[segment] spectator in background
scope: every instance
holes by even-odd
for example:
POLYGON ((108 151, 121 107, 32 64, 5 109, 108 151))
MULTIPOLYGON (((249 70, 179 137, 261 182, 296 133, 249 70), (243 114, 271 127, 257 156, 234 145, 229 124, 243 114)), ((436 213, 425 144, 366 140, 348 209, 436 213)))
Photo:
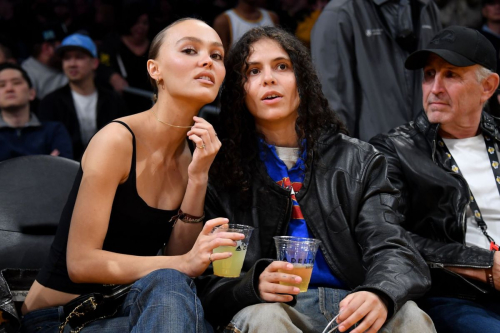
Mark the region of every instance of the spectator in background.
POLYGON ((88 31, 90 30, 94 22, 93 12, 91 14, 89 3, 95 1, 77 0, 52 0, 52 9, 56 20, 64 25, 68 34, 83 30, 88 31))
POLYGON ((499 61, 498 53, 500 48, 500 0, 483 0, 482 13, 485 22, 481 29, 481 33, 493 44, 497 53, 497 65, 499 61))
MULTIPOLYGON (((157 0, 152 10, 150 26, 150 34, 151 32, 155 33, 160 31, 167 26, 173 22, 173 18, 176 13, 174 12, 174 8, 170 0, 157 0)), ((212 7, 209 3, 207 7, 212 7)), ((204 21, 207 22, 213 22, 211 21, 204 21)))
MULTIPOLYGON (((500 59, 499 55, 500 47, 500 0, 483 0, 482 12, 485 22, 480 31, 492 44, 496 51, 497 69, 497 73, 500 73, 500 59)), ((497 90, 494 95, 490 99, 487 105, 486 110, 491 114, 497 117, 500 117, 500 97, 497 90)))
POLYGON ((115 8, 113 5, 105 3, 101 3, 96 5, 92 27, 90 28, 89 33, 92 38, 100 49, 102 45, 102 42, 109 34, 116 33, 116 19, 115 8))
POLYGON ((0 0, 0 38, 2 45, 9 47, 16 59, 20 58, 24 59, 28 57, 30 52, 26 43, 33 27, 33 21, 29 21, 29 12, 23 8, 21 8, 21 1, 11 0, 0 0))
POLYGON ((323 91, 329 102, 331 108, 338 112, 345 121, 351 135, 366 141, 377 134, 388 130, 412 119, 415 114, 421 110, 421 87, 422 73, 406 70, 400 66, 409 54, 424 45, 441 29, 438 8, 432 1, 420 0, 401 0, 397 1, 379 0, 338 0, 329 2, 315 24, 311 38, 311 51, 314 63, 322 84, 323 91))
POLYGON ((41 101, 39 108, 39 115, 42 120, 58 121, 64 124, 71 137, 75 159, 79 160, 92 136, 109 122, 127 114, 125 104, 116 92, 98 87, 94 82, 94 73, 99 63, 97 56, 97 49, 92 40, 87 36, 78 33, 69 36, 64 39, 57 52, 61 57, 63 70, 70 83, 48 95, 41 101))
POLYGON ((42 99, 51 92, 67 84, 69 79, 60 71, 60 60, 56 55, 55 50, 64 36, 63 27, 59 24, 49 24, 39 29, 33 26, 33 35, 34 41, 32 55, 21 64, 22 68, 28 73, 35 89, 38 99, 42 99))
POLYGON ((310 49, 311 31, 321 12, 328 2, 328 0, 279 0, 279 7, 277 13, 280 19, 280 26, 285 30, 295 35, 301 42, 310 49))
POLYGON ((444 27, 452 25, 461 25, 477 29, 480 28, 482 19, 481 16, 481 0, 434 0, 439 8, 441 21, 444 27))
POLYGON ((244 33, 255 27, 266 26, 275 26, 279 25, 279 18, 275 13, 258 7, 262 1, 254 0, 239 0, 237 5, 232 9, 228 10, 216 17, 213 24, 214 28, 219 35, 227 52, 234 43, 241 38, 244 33))
POLYGON ((9 48, 2 44, 0 44, 0 64, 5 62, 16 63, 16 61, 13 56, 11 51, 9 48))
POLYGON ((313 28, 323 9, 329 1, 323 0, 308 0, 307 5, 302 15, 298 20, 297 25, 295 32, 296 37, 307 47, 310 48, 311 38, 311 33, 313 28))
MULTIPOLYGON (((102 65, 108 67, 109 73, 109 81, 115 90, 121 92, 128 87, 139 89, 146 94, 153 94, 149 81, 146 66, 150 43, 148 36, 149 32, 149 16, 146 7, 139 3, 133 3, 123 7, 121 15, 120 30, 120 35, 114 35, 105 40, 100 51, 100 60, 102 65)), ((150 98, 128 92, 124 92, 123 97, 128 106, 131 113, 135 113, 151 108, 152 102, 150 98)))
POLYGON ((8 63, 0 64, 0 161, 19 156, 43 154, 72 158, 72 153, 71 142, 67 132, 62 124, 54 122, 40 122, 34 114, 30 112, 30 102, 35 98, 36 93, 32 86, 29 76, 21 67, 15 64, 8 63))

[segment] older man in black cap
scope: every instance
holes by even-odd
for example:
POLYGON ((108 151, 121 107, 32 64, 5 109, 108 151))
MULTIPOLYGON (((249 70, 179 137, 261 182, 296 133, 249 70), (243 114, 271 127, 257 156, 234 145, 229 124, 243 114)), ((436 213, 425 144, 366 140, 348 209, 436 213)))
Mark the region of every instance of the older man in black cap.
POLYGON ((405 218, 404 227, 411 233, 420 252, 431 268, 433 288, 420 305, 432 318, 438 332, 500 332, 500 255, 496 241, 500 243, 500 176, 498 147, 500 139, 500 126, 496 120, 482 110, 484 105, 498 87, 500 77, 495 72, 497 63, 494 48, 488 40, 477 31, 463 27, 453 26, 440 31, 425 48, 410 55, 405 62, 406 69, 423 70, 423 112, 411 122, 372 139, 371 143, 386 155, 389 163, 389 179, 401 192, 399 211, 405 218))

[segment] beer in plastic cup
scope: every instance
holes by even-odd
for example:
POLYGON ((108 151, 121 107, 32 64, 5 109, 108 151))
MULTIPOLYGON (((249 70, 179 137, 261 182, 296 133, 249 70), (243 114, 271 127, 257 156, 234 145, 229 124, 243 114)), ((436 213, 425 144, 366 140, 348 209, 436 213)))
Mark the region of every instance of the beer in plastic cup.
POLYGON ((246 238, 236 241, 237 245, 236 247, 230 246, 221 246, 214 249, 213 253, 231 252, 232 256, 226 259, 218 260, 214 260, 212 264, 215 275, 223 277, 239 277, 242 269, 243 263, 247 250, 249 239, 254 228, 250 226, 235 224, 225 224, 214 228, 213 232, 235 232, 244 234, 246 238))
POLYGON ((280 284, 290 286, 295 286, 299 288, 301 292, 306 292, 310 281, 316 255, 320 241, 316 239, 311 238, 288 236, 276 236, 274 237, 277 253, 277 260, 292 263, 293 267, 292 271, 279 270, 279 272, 300 276, 302 278, 302 282, 298 284, 280 281, 280 284))

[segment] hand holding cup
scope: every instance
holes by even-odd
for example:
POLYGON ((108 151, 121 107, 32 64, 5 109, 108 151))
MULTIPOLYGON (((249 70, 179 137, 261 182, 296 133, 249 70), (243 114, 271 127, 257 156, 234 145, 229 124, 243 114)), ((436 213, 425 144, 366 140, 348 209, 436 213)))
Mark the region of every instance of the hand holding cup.
POLYGON ((259 277, 259 284, 258 286, 260 298, 268 302, 288 302, 294 299, 292 295, 296 295, 301 291, 298 287, 292 285, 298 285, 303 279, 299 276, 287 273, 293 271, 293 265, 289 263, 281 261, 275 261, 268 265, 259 277), (288 285, 283 285, 282 283, 286 283, 288 285))
MULTIPOLYGON (((290 263, 293 267, 290 273, 301 277, 301 281, 299 285, 300 292, 306 292, 310 281, 314 264, 316 253, 318 249, 320 241, 316 239, 310 238, 290 236, 275 236, 274 238, 277 252, 277 260, 290 263)), ((285 281, 281 281, 280 284, 289 285, 295 285, 285 281)))
POLYGON ((224 234, 237 233, 245 237, 236 241, 236 244, 232 245, 225 245, 213 249, 213 257, 221 253, 231 253, 231 256, 221 260, 214 260, 213 264, 214 274, 223 277, 239 277, 241 272, 249 241, 252 232, 254 228, 250 226, 235 224, 224 224, 213 229, 213 234, 224 234))
POLYGON ((215 248, 222 247, 236 247, 238 242, 245 238, 244 234, 237 232, 233 232, 229 230, 222 232, 212 233, 215 228, 228 225, 229 220, 225 218, 216 218, 206 222, 195 243, 189 252, 182 256, 181 262, 183 266, 181 269, 185 274, 191 277, 196 277, 202 274, 210 264, 213 261, 226 260, 232 256, 232 252, 223 251, 216 253, 212 253, 215 248))

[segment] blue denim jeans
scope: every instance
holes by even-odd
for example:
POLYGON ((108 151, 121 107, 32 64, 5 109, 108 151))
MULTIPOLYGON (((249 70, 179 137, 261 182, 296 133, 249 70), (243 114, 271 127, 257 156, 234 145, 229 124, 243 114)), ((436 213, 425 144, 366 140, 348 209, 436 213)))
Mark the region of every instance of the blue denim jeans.
MULTIPOLYGON (((338 314, 340 301, 350 292, 346 290, 320 287, 316 289, 310 289, 304 293, 300 293, 297 297, 297 304, 293 307, 280 303, 264 303, 246 307, 235 315, 228 326, 224 331, 225 333, 260 332, 286 333, 313 332, 323 332, 330 320, 338 314)), ((410 301, 405 304, 390 320, 386 322, 379 332, 432 333, 436 332, 429 316, 419 309, 415 303, 410 301)), ((353 330, 354 326, 345 332, 353 330)))
POLYGON ((448 297, 430 297, 418 302, 423 310, 427 312, 434 322, 438 333, 445 333, 449 332, 458 333, 500 332, 500 300, 497 299, 488 301, 481 302, 448 297))
MULTIPOLYGON (((86 325, 81 332, 89 333, 96 332, 104 333, 119 332, 187 332, 212 333, 213 329, 204 318, 204 313, 200 301, 196 295, 196 289, 193 280, 179 271, 171 269, 164 269, 155 271, 135 282, 120 309, 114 317, 95 321, 86 325)), ((46 333, 59 332, 59 326, 64 319, 62 306, 38 310, 28 313, 22 318, 21 333, 46 333)), ((64 332, 70 332, 71 328, 67 325, 64 332)))

